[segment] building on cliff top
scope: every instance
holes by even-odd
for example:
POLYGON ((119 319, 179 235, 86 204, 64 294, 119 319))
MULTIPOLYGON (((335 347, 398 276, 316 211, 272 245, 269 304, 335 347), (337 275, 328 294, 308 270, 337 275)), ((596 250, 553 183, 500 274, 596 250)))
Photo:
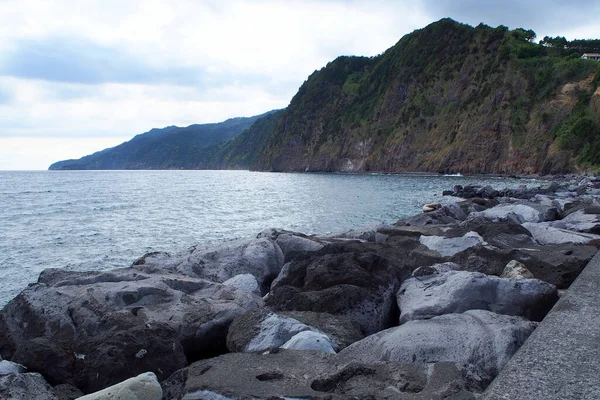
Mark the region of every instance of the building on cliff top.
POLYGON ((591 60, 600 61, 600 53, 584 53, 581 57, 581 59, 587 59, 591 60))

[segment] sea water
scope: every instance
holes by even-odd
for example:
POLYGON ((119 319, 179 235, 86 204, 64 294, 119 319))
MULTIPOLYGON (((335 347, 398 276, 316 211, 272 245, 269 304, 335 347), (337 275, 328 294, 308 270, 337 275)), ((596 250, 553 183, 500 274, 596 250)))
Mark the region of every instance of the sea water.
POLYGON ((29 283, 36 281, 39 274, 44 268, 65 268, 71 270, 98 270, 126 267, 146 252, 157 251, 177 252, 198 243, 210 243, 255 236, 262 230, 273 227, 311 234, 325 235, 394 221, 420 212, 424 203, 457 201, 440 194, 458 184, 490 184, 496 188, 512 187, 533 182, 506 178, 421 175, 270 173, 241 171, 7 171, 0 173, 0 306, 4 305, 29 283))

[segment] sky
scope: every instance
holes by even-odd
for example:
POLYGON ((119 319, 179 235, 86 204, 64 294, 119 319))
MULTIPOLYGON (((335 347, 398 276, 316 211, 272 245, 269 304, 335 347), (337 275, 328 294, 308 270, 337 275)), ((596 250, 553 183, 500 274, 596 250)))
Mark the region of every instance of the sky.
POLYGON ((152 128, 172 125, 185 126, 196 123, 219 122, 231 117, 256 115, 272 109, 284 108, 309 75, 340 55, 375 56, 392 46, 404 35, 445 17, 475 26, 482 22, 491 26, 503 25, 533 29, 539 36, 564 36, 568 39, 600 37, 600 1, 510 0, 237 0, 0 0, 0 170, 44 170, 55 161, 79 157, 116 145, 152 128))

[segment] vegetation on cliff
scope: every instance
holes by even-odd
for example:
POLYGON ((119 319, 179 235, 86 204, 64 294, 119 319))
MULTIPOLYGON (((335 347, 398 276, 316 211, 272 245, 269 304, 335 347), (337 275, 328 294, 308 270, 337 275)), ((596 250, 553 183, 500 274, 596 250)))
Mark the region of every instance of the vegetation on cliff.
POLYGON ((579 59, 580 54, 533 42, 536 33, 522 29, 510 30, 503 26, 492 28, 481 24, 474 28, 448 19, 444 19, 403 37, 396 45, 377 57, 340 57, 310 76, 293 99, 254 167, 269 170, 356 171, 444 171, 514 173, 565 172, 582 163, 600 164, 598 148, 598 112, 589 105, 600 78, 599 63, 579 59))
POLYGON ((119 146, 79 159, 52 164, 51 169, 181 168, 194 169, 225 169, 229 168, 283 171, 381 171, 386 172, 419 171, 477 173, 561 173, 600 165, 600 62, 580 59, 581 52, 599 47, 600 39, 574 40, 547 37, 535 44, 535 32, 523 29, 509 30, 505 25, 494 28, 481 24, 475 27, 443 19, 403 37, 396 45, 376 57, 339 57, 308 77, 287 108, 258 118, 229 120, 222 123, 151 131, 119 146))
POLYGON ((220 123, 204 124, 198 124, 185 127, 172 126, 160 129, 153 129, 115 147, 103 150, 76 160, 60 161, 51 165, 49 169, 53 170, 70 169, 86 170, 119 169, 185 169, 215 167, 219 168, 219 157, 224 157, 220 144, 234 138, 244 131, 263 116, 269 116, 272 112, 247 118, 233 118, 220 123))

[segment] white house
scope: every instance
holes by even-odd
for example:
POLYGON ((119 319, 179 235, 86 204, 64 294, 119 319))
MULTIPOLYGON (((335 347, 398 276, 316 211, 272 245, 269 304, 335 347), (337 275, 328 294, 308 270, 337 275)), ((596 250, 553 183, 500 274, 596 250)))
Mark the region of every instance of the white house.
POLYGON ((591 60, 600 61, 600 53, 584 53, 581 57, 581 59, 587 59, 591 60))

